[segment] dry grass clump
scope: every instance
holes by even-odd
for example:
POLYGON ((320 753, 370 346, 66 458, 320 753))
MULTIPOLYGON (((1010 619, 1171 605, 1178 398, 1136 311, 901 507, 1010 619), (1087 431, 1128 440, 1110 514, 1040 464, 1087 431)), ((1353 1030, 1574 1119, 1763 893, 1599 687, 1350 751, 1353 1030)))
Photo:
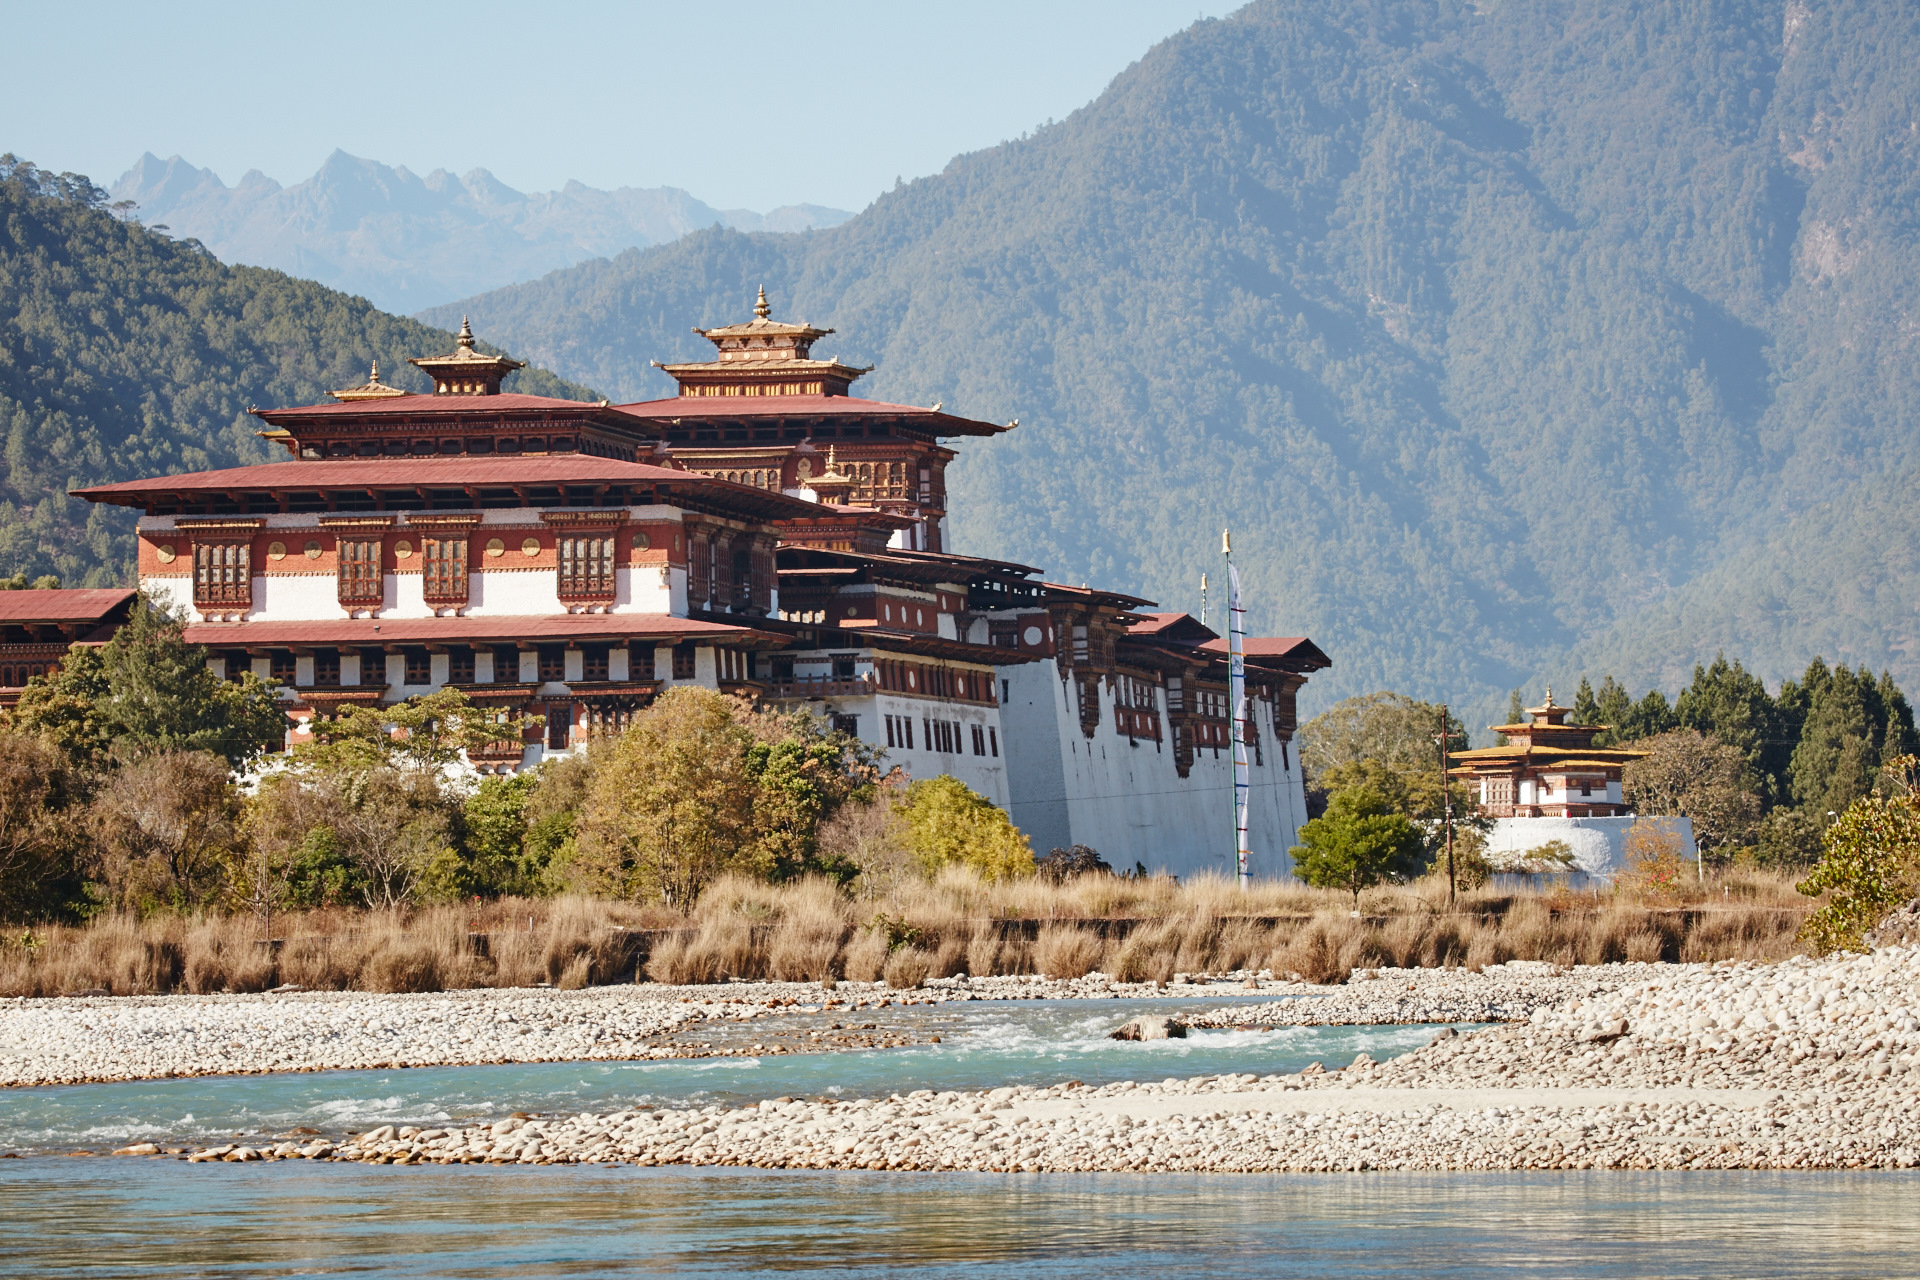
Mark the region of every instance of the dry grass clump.
POLYGON ((1738 867, 1702 887, 1685 908, 1670 905, 1678 886, 1597 894, 1551 883, 1521 888, 1486 886, 1447 902, 1444 884, 1429 880, 1368 890, 1354 915, 1347 896, 1286 883, 1258 884, 1245 893, 1229 880, 1085 876, 1057 885, 1038 880, 990 883, 960 868, 899 884, 897 893, 857 901, 828 880, 809 878, 778 886, 731 876, 712 883, 690 914, 577 896, 372 912, 337 909, 275 916, 272 946, 250 916, 103 916, 84 927, 49 926, 0 937, 0 995, 261 991, 287 982, 310 989, 401 991, 545 984, 566 988, 628 980, 686 983, 762 978, 796 981, 924 981, 933 976, 1041 973, 1070 979, 1098 969, 1126 982, 1252 969, 1332 983, 1363 967, 1481 967, 1521 958, 1569 965, 1628 960, 1780 959, 1800 950, 1795 934, 1811 906, 1784 877, 1738 867))
POLYGON ((908 945, 893 951, 887 958, 883 968, 884 979, 888 987, 895 989, 913 989, 923 986, 930 972, 930 957, 923 949, 908 945))
POLYGON ((1071 925, 1051 925, 1041 931, 1033 947, 1033 964, 1038 972, 1050 978, 1071 980, 1083 977, 1094 969, 1101 959, 1102 949, 1100 939, 1090 931, 1071 925))

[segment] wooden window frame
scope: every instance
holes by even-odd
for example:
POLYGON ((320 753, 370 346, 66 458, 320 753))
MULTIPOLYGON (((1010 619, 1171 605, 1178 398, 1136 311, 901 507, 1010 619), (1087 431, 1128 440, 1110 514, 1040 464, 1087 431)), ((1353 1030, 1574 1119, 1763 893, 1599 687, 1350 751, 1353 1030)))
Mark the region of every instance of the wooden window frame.
POLYGON ((616 593, 618 535, 612 531, 562 531, 556 539, 556 564, 558 595, 564 601, 612 601, 616 593))
POLYGON ((423 537, 421 550, 422 560, 423 596, 428 604, 447 605, 463 605, 468 602, 470 591, 469 562, 469 539, 463 534, 423 537))
POLYGON ((337 540, 337 598, 342 607, 353 608, 379 607, 384 603, 384 537, 367 538, 342 535, 337 540))
POLYGON ((218 540, 196 540, 194 544, 194 561, 193 594, 196 607, 209 608, 247 607, 251 605, 251 540, 222 539, 218 540))

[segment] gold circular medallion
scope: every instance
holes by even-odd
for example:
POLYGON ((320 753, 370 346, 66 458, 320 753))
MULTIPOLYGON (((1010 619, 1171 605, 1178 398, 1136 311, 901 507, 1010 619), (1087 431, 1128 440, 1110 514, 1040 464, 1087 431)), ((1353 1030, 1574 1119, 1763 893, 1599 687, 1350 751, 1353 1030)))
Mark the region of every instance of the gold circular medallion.
POLYGON ((409 559, 413 553, 413 549, 409 541, 401 540, 394 545, 394 553, 397 559, 409 559))
POLYGON ((322 545, 318 540, 309 539, 304 543, 303 553, 308 560, 317 560, 321 555, 323 550, 322 545))
POLYGON ((533 537, 528 537, 521 543, 521 550, 523 555, 531 557, 539 554, 541 547, 539 540, 533 537))
POLYGON ((505 548, 504 542, 498 538, 488 540, 485 548, 486 554, 490 557, 498 558, 504 554, 505 548))
POLYGON ((285 544, 277 540, 270 543, 267 552, 268 558, 276 562, 285 558, 287 551, 285 544))
POLYGON ((176 558, 176 552, 174 546, 169 543, 161 543, 156 546, 156 555, 161 563, 172 563, 176 558))
POLYGON ((647 532, 641 531, 635 533, 633 539, 633 544, 636 549, 649 549, 651 546, 651 540, 650 536, 647 532))

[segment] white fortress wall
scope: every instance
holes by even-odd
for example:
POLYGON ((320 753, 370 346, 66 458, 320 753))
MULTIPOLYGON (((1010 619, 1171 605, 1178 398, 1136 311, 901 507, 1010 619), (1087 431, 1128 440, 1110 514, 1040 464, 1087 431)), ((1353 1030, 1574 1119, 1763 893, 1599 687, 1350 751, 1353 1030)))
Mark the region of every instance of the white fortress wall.
MULTIPOLYGON (((1010 694, 1002 715, 1007 728, 1013 819, 1029 836, 1037 854, 1078 843, 1093 848, 1118 872, 1143 864, 1147 870, 1185 877, 1204 873, 1235 874, 1231 751, 1197 748, 1187 778, 1179 775, 1165 718, 1161 744, 1116 733, 1112 707, 1103 692, 1102 721, 1091 740, 1080 729, 1072 681, 1062 680, 1052 663, 1038 663, 1003 672, 1010 694)), ((1261 763, 1250 766, 1249 869, 1258 878, 1277 878, 1291 875, 1290 850, 1305 819, 1304 792, 1295 754, 1289 749, 1285 760, 1269 732, 1262 743, 1261 763)))

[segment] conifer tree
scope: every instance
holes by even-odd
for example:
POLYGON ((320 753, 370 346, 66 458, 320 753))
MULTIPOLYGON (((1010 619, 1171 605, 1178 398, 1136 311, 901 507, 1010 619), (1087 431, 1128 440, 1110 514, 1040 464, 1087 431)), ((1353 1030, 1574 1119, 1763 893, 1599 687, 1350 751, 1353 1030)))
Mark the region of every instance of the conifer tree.
POLYGON ((1761 681, 1736 661, 1729 663, 1722 652, 1709 666, 1696 665, 1691 683, 1681 692, 1673 710, 1681 726, 1716 737, 1721 742, 1740 751, 1768 801, 1775 802, 1786 794, 1786 770, 1793 744, 1782 740, 1779 709, 1761 681))

